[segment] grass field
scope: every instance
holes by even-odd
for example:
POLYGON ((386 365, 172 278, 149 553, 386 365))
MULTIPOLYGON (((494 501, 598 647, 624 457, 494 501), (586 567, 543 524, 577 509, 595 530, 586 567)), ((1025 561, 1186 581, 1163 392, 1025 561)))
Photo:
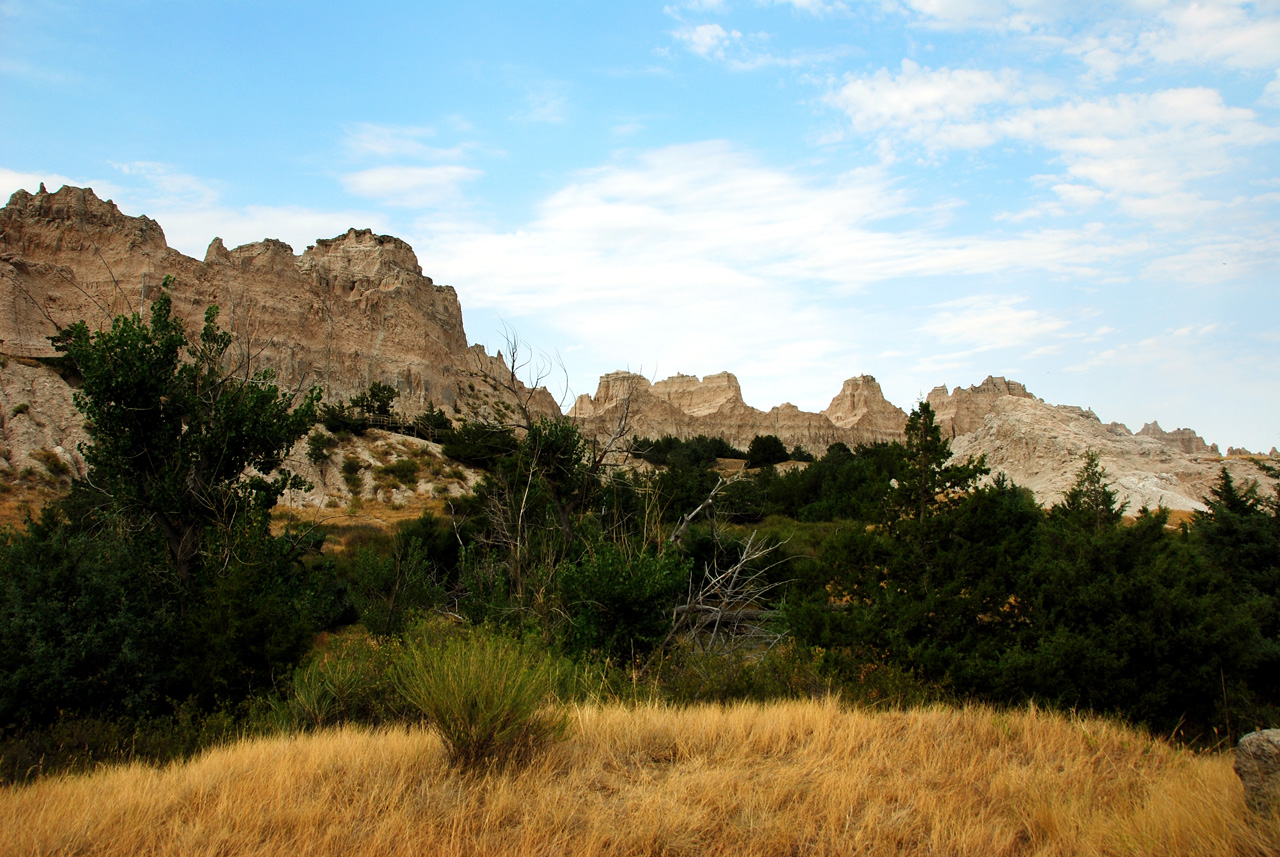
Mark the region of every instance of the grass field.
POLYGON ((1003 712, 977 707, 892 711, 849 710, 829 701, 725 707, 585 707, 572 709, 570 736, 520 771, 470 775, 448 769, 440 741, 426 728, 368 731, 350 728, 292 737, 246 740, 169 767, 126 766, 0 790, 0 854, 347 855, 825 854, 1088 855, 1268 855, 1280 849, 1280 820, 1250 817, 1228 754, 1196 754, 1103 719, 1065 717, 1034 710, 1003 712))

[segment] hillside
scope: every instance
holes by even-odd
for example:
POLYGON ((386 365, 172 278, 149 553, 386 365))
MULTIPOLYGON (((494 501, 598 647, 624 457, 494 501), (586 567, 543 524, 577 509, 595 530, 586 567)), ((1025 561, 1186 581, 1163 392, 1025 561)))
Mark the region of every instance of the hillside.
POLYGON ((242 741, 167 768, 133 765, 0 790, 0 855, 59 853, 132 854, 344 855, 454 854, 731 855, 801 854, 928 855, 1260 855, 1269 853, 1280 830, 1249 818, 1229 755, 1192 753, 1106 720, 1023 709, 846 710, 831 700, 726 707, 590 706, 573 709, 569 738, 522 771, 470 777, 447 768, 439 738, 419 728, 366 731, 354 728, 242 741))

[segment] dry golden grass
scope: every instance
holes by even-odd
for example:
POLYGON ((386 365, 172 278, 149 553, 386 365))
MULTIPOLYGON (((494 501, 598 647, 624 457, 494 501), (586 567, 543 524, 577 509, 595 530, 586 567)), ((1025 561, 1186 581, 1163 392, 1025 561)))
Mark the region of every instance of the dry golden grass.
POLYGON ((887 712, 848 711, 829 701, 687 709, 600 707, 575 709, 572 736, 523 771, 471 778, 445 768, 440 741, 426 730, 338 730, 300 737, 246 741, 164 769, 135 765, 0 790, 0 854, 358 855, 827 854, 1081 855, 1274 855, 1280 825, 1250 819, 1228 757, 1181 751, 1108 721, 976 708, 887 712))

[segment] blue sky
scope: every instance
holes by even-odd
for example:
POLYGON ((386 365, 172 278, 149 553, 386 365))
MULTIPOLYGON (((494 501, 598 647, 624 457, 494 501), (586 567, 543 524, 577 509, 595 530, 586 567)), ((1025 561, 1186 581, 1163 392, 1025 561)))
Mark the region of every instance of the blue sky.
POLYGON ((970 385, 993 373, 1020 380, 1046 401, 1092 407, 1103 420, 1194 427, 1213 443, 1268 449, 1280 441, 1280 3, 1020 0, 693 0, 683 3, 353 3, 0 0, 0 193, 77 183, 161 223, 172 246, 199 258, 215 234, 230 246, 274 236, 301 250, 356 225, 400 236, 414 245, 425 273, 458 289, 470 339, 501 347, 504 326, 565 365, 569 395, 593 391, 599 374, 624 367, 652 377, 734 371, 750 405, 823 409, 850 375, 875 374, 891 400, 908 409, 935 385, 970 385))

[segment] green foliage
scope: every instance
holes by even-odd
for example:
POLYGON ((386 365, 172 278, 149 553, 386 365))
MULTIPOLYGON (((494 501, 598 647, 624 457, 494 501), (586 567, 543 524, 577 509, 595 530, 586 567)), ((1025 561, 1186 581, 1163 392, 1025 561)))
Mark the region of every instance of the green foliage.
POLYGON ((182 608, 165 561, 164 547, 156 538, 134 537, 112 526, 95 533, 78 532, 61 520, 57 510, 51 509, 25 532, 0 533, 0 729, 53 722, 59 715, 148 715, 163 712, 168 698, 182 695, 176 652, 181 640, 180 616, 182 608))
POLYGON ((733 447, 724 439, 699 435, 685 441, 669 434, 658 439, 634 438, 629 445, 630 454, 656 465, 666 467, 709 467, 715 465, 717 459, 747 459, 747 454, 733 447))
POLYGON ((16 404, 12 410, 12 416, 20 416, 29 412, 29 403, 24 402, 16 404))
POLYGON ((375 468, 375 477, 380 481, 386 481, 398 485, 413 486, 417 484, 420 466, 418 461, 412 458, 403 458, 385 465, 380 465, 375 468))
POLYGON ((414 641, 395 674, 396 683, 406 700, 424 714, 445 742, 451 764, 470 771, 521 763, 549 742, 563 734, 567 722, 562 714, 550 707, 556 678, 553 664, 545 658, 532 657, 527 647, 495 636, 481 635, 468 639, 453 637, 442 640, 421 639, 414 641))
POLYGON ((923 520, 931 514, 959 500, 968 492, 977 479, 988 472, 982 460, 975 461, 971 458, 962 464, 947 465, 950 455, 949 442, 942 438, 929 402, 922 402, 910 414, 905 428, 904 463, 896 488, 891 498, 892 508, 890 523, 897 519, 923 520))
POLYGON ((295 670, 289 685, 287 698, 277 703, 277 710, 288 725, 304 728, 319 728, 329 725, 350 722, 377 725, 403 720, 407 714, 405 703, 395 685, 393 673, 404 656, 404 648, 399 639, 371 637, 357 630, 348 630, 324 642, 295 670))
POLYGON ((761 701, 806 698, 827 694, 832 691, 832 683, 819 673, 819 659, 812 650, 788 640, 770 648, 751 650, 736 648, 725 650, 706 650, 692 641, 681 642, 657 666, 659 690, 665 698, 677 703, 726 703, 743 700, 761 701))
POLYGON ((443 601, 443 572, 420 538, 396 538, 390 553, 384 553, 368 548, 357 548, 347 568, 348 598, 360 617, 360 622, 374 635, 386 635, 401 632, 407 618, 416 612, 427 610, 443 601))
POLYGON ((511 428, 466 420, 443 443, 442 450, 444 455, 456 461, 476 467, 487 468, 496 461, 513 453, 519 444, 511 428))
POLYGON ((366 416, 345 402, 340 402, 335 404, 327 403, 320 405, 317 417, 327 430, 335 435, 362 436, 369 427, 370 423, 366 416))
POLYGON ((307 443, 307 458, 314 464, 319 465, 328 462, 332 451, 337 447, 339 442, 336 436, 313 430, 308 436, 307 443))
POLYGON ((149 326, 138 314, 116 317, 110 330, 91 332, 83 321, 61 331, 53 340, 83 380, 73 400, 85 416, 91 443, 83 451, 92 484, 108 495, 124 517, 142 527, 159 527, 180 577, 186 582, 202 563, 222 564, 235 548, 242 522, 262 519, 286 489, 303 485, 300 479, 279 466, 290 447, 315 421, 320 392, 315 388, 297 405, 273 384, 271 372, 250 373, 227 365, 233 335, 217 328, 218 307, 208 307, 200 340, 189 344, 182 321, 172 317, 170 295, 164 291, 152 304, 149 326), (214 527, 226 552, 218 557, 209 556, 209 532, 214 527), (276 479, 244 475, 251 469, 262 475, 280 471, 276 479))
POLYGON ((452 422, 443 410, 436 408, 434 404, 429 402, 426 410, 414 418, 411 424, 412 431, 410 433, 418 437, 435 442, 442 442, 452 430, 452 422))
POLYGON ((365 415, 374 416, 390 416, 394 400, 399 396, 399 392, 391 386, 374 380, 365 391, 351 398, 350 403, 351 407, 365 415))
POLYGON ((788 460, 789 455, 783 442, 776 435, 757 435, 752 439, 747 452, 747 468, 758 468, 778 464, 788 460))
POLYGON ((341 467, 341 473, 345 483, 353 498, 361 495, 364 489, 364 480, 363 471, 366 465, 356 456, 346 455, 343 460, 341 467))
POLYGON ((658 554, 648 550, 626 552, 617 546, 606 542, 595 545, 578 561, 563 564, 557 569, 556 576, 562 607, 568 617, 568 625, 560 635, 564 645, 570 653, 592 652, 626 662, 646 654, 664 638, 671 626, 671 610, 687 589, 691 568, 689 561, 673 553, 658 554))

